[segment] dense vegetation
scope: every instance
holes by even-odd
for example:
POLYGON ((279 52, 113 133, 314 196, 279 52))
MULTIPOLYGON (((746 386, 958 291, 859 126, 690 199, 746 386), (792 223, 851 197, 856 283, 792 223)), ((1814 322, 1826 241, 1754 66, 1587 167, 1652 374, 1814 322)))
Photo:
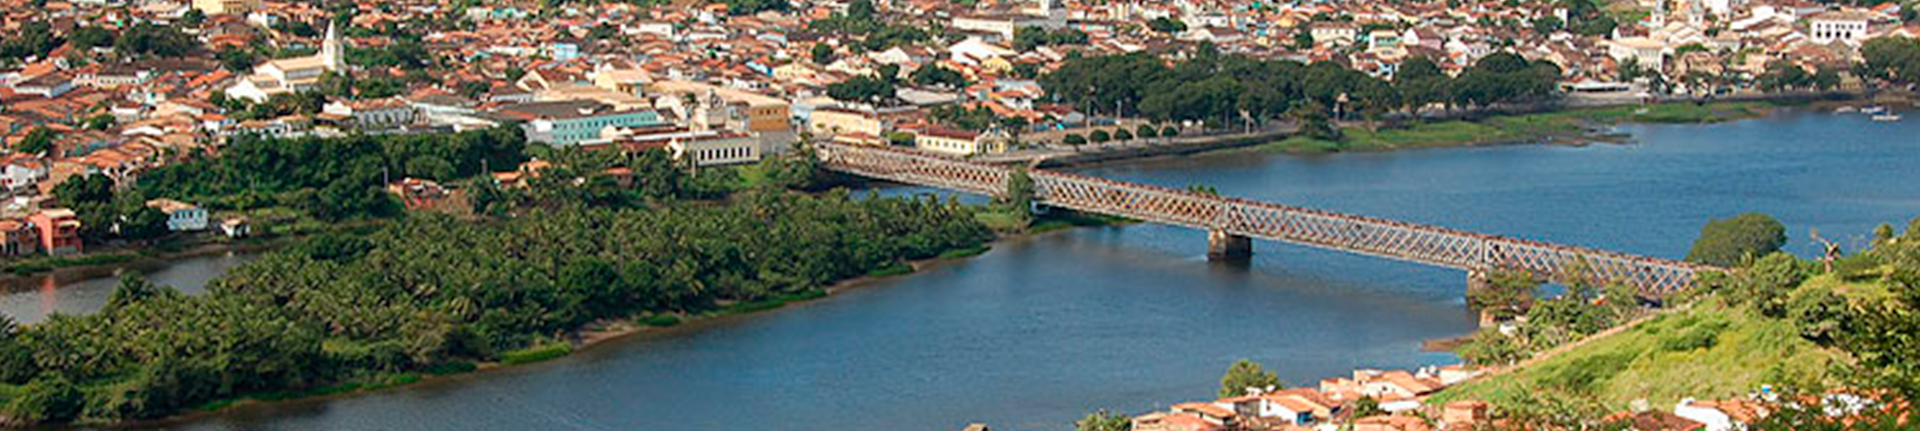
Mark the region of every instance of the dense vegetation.
POLYGON ((1204 45, 1189 59, 1171 65, 1148 53, 1069 58, 1062 67, 1041 77, 1040 83, 1052 98, 1094 114, 1148 117, 1155 120, 1201 121, 1215 128, 1246 121, 1288 117, 1314 124, 1355 115, 1363 119, 1376 120, 1391 112, 1437 104, 1452 106, 1476 106, 1537 100, 1550 97, 1561 71, 1549 61, 1530 62, 1516 55, 1501 53, 1490 55, 1456 77, 1449 77, 1424 57, 1409 60, 1393 83, 1329 62, 1306 64, 1283 60, 1263 61, 1236 55, 1224 55, 1204 45))
MULTIPOLYGON (((1769 385, 1784 394, 1816 394, 1839 389, 1880 399, 1844 422, 1822 413, 1819 398, 1783 397, 1759 429, 1901 429, 1920 417, 1903 403, 1920 397, 1920 347, 1912 336, 1920 330, 1920 264, 1920 219, 1915 219, 1901 236, 1889 225, 1876 230, 1870 250, 1817 263, 1783 253, 1738 259, 1738 272, 1703 274, 1694 291, 1673 301, 1684 305, 1613 336, 1599 339, 1517 371, 1444 391, 1437 400, 1480 399, 1492 402, 1501 415, 1527 423, 1570 428, 1594 425, 1599 417, 1643 399, 1662 409, 1683 398, 1738 398, 1769 385)), ((1468 352, 1520 339, 1489 331, 1476 336, 1471 348, 1461 353, 1478 362, 1503 362, 1531 356, 1531 350, 1495 360, 1468 352)), ((1772 228, 1761 222, 1757 229, 1727 229, 1762 233, 1751 237, 1767 239, 1772 228)), ((1520 332, 1525 333, 1537 322, 1527 321, 1520 332)), ((1702 237, 1702 243, 1723 241, 1702 237)), ((1770 240, 1752 243, 1770 247, 1770 240)))
POLYGON ((478 133, 428 137, 419 147, 400 137, 243 142, 231 154, 162 170, 125 194, 197 197, 229 209, 283 204, 327 218, 383 218, 363 229, 334 230, 262 257, 209 284, 207 293, 191 297, 137 278, 124 279, 102 311, 86 316, 54 315, 41 324, 0 330, 0 423, 110 422, 158 417, 247 397, 268 399, 404 383, 429 374, 469 370, 481 362, 521 363, 565 354, 577 331, 599 321, 665 326, 685 316, 766 309, 790 299, 818 296, 830 282, 902 266, 903 261, 980 248, 993 234, 973 218, 974 209, 948 200, 850 197, 844 190, 815 195, 789 192, 809 185, 815 171, 806 155, 738 169, 686 172, 656 150, 632 157, 609 153, 553 153, 554 166, 522 188, 473 185, 477 217, 395 212, 395 201, 377 189, 382 169, 438 178, 459 178, 506 166, 521 153, 519 141, 478 133), (631 168, 631 182, 612 181, 604 167, 631 168), (711 181, 726 181, 731 187, 709 187, 711 181))

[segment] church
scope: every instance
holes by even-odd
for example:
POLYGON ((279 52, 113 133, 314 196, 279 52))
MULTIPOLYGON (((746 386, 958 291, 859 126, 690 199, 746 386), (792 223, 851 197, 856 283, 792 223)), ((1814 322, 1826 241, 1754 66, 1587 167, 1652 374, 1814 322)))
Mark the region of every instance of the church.
POLYGON ((344 73, 346 66, 344 60, 344 51, 334 25, 330 23, 320 50, 316 54, 309 56, 270 60, 255 66, 252 73, 225 90, 226 96, 260 103, 275 95, 307 91, 318 85, 322 77, 329 73, 344 73))

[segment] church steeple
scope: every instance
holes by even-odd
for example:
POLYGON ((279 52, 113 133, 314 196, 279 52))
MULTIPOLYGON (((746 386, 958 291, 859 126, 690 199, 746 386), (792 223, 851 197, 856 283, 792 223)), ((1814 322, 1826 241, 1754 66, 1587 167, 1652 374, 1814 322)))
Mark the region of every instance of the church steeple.
POLYGON ((335 23, 330 21, 319 54, 322 58, 324 66, 328 71, 341 72, 345 72, 344 52, 343 48, 338 38, 335 23))

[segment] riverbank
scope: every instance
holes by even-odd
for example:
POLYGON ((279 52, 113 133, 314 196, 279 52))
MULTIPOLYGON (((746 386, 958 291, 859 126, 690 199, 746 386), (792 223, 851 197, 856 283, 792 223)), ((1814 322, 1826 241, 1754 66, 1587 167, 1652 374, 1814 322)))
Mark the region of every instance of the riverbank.
POLYGON ((155 268, 177 260, 230 253, 255 253, 275 249, 292 242, 295 238, 281 237, 268 239, 200 242, 163 248, 134 248, 66 257, 47 257, 11 262, 7 269, 0 272, 0 286, 12 291, 27 284, 37 286, 50 277, 60 284, 112 276, 128 269, 155 268))
POLYGON ((1611 132, 1613 126, 1631 123, 1678 124, 1706 124, 1762 117, 1788 105, 1783 102, 1741 101, 1708 103, 1672 102, 1658 104, 1569 109, 1539 113, 1494 115, 1476 119, 1458 119, 1416 123, 1393 127, 1369 128, 1357 125, 1344 126, 1338 139, 1328 139, 1299 135, 1253 147, 1260 151, 1308 154, 1339 152, 1375 152, 1415 149, 1534 143, 1561 145, 1585 145, 1597 143, 1624 143, 1631 137, 1611 132))

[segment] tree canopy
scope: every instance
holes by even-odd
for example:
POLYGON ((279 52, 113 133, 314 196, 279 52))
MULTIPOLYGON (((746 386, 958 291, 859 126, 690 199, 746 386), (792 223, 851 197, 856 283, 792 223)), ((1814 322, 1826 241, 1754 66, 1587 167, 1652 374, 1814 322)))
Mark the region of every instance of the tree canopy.
POLYGON ((1280 388, 1281 384, 1277 376, 1272 372, 1264 370, 1260 364, 1246 359, 1242 359, 1233 363, 1227 370, 1221 380, 1220 397, 1225 398, 1246 395, 1249 388, 1258 388, 1264 390, 1269 387, 1280 388))
POLYGON ((1724 267, 1738 266, 1749 260, 1765 256, 1781 249, 1787 241, 1784 225, 1770 216, 1754 213, 1748 213, 1725 219, 1710 220, 1704 227, 1686 257, 1686 261, 1724 267))

